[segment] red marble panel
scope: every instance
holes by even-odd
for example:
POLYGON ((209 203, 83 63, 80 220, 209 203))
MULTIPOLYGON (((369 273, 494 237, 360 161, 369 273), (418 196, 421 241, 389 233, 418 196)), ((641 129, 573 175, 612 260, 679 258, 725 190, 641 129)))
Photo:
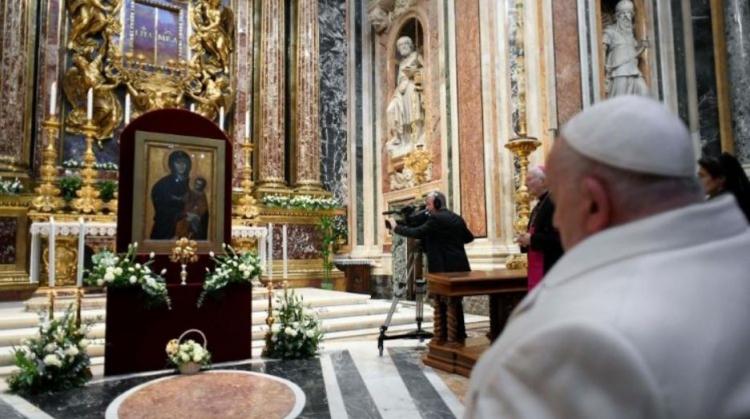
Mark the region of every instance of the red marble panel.
POLYGON ((555 62, 556 91, 558 122, 559 127, 582 109, 580 56, 578 31, 577 0, 556 0, 552 2, 553 12, 553 19, 555 62))
POLYGON ((486 214, 483 115, 482 99, 481 46, 479 26, 479 0, 456 0, 455 7, 456 56, 458 119, 460 180, 461 190, 461 213, 474 235, 480 237, 487 236, 486 214))

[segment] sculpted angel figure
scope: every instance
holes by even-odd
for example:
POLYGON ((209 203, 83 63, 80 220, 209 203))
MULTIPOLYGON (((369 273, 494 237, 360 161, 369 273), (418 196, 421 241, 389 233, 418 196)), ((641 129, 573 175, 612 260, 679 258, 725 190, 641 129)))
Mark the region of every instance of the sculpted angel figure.
POLYGON ((81 45, 85 47, 90 43, 86 39, 106 28, 108 20, 107 15, 112 12, 114 8, 105 4, 99 0, 73 0, 66 2, 68 13, 71 18, 70 31, 68 37, 69 41, 68 46, 69 49, 75 49, 76 45, 81 45))
POLYGON ((210 56, 209 61, 225 73, 229 74, 229 68, 232 46, 231 40, 233 35, 233 20, 231 10, 223 7, 220 0, 209 0, 194 8, 191 18, 194 29, 194 39, 198 41, 205 50, 210 56))

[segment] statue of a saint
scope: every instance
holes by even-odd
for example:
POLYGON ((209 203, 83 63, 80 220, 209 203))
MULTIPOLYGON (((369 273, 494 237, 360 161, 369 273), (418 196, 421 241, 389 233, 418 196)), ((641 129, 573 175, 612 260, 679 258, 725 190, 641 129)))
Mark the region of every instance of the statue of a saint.
POLYGON ((411 38, 405 36, 399 38, 396 43, 398 54, 400 59, 398 68, 397 85, 387 108, 387 118, 388 136, 387 147, 392 156, 400 156, 406 154, 412 150, 415 144, 423 144, 424 114, 422 96, 422 75, 423 63, 421 55, 415 49, 411 38))
POLYGON ((607 97, 630 94, 648 96, 649 92, 645 81, 638 67, 639 56, 643 53, 647 46, 647 40, 639 41, 635 39, 633 23, 635 14, 634 5, 631 0, 620 0, 617 4, 615 10, 616 23, 606 26, 603 35, 603 42, 605 49, 605 71, 607 86, 607 97))

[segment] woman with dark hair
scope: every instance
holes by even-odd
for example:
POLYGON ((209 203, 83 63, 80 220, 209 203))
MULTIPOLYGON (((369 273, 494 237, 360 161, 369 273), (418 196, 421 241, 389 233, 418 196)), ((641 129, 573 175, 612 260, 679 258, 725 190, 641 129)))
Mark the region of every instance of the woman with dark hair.
POLYGON ((704 157, 699 160, 699 176, 702 183, 708 199, 712 199, 727 192, 731 192, 735 197, 739 205, 749 222, 750 222, 750 182, 741 165, 733 156, 727 153, 723 153, 719 158, 711 157, 704 157))
POLYGON ((170 174, 162 178, 153 185, 151 192, 151 197, 154 208, 154 222, 150 237, 153 240, 168 240, 176 238, 176 225, 184 215, 185 199, 189 191, 189 177, 192 163, 189 155, 180 149, 171 153, 168 158, 168 163, 170 174))

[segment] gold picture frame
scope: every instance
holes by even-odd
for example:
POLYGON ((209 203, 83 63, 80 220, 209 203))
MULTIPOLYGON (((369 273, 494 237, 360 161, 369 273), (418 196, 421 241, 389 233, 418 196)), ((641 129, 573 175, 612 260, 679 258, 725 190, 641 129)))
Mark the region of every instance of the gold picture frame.
POLYGON ((226 144, 223 140, 141 131, 135 131, 135 143, 131 241, 139 243, 139 253, 154 251, 159 254, 169 254, 179 238, 187 237, 197 242, 199 254, 221 250, 221 245, 228 238, 224 237, 225 187, 225 170, 226 144))

